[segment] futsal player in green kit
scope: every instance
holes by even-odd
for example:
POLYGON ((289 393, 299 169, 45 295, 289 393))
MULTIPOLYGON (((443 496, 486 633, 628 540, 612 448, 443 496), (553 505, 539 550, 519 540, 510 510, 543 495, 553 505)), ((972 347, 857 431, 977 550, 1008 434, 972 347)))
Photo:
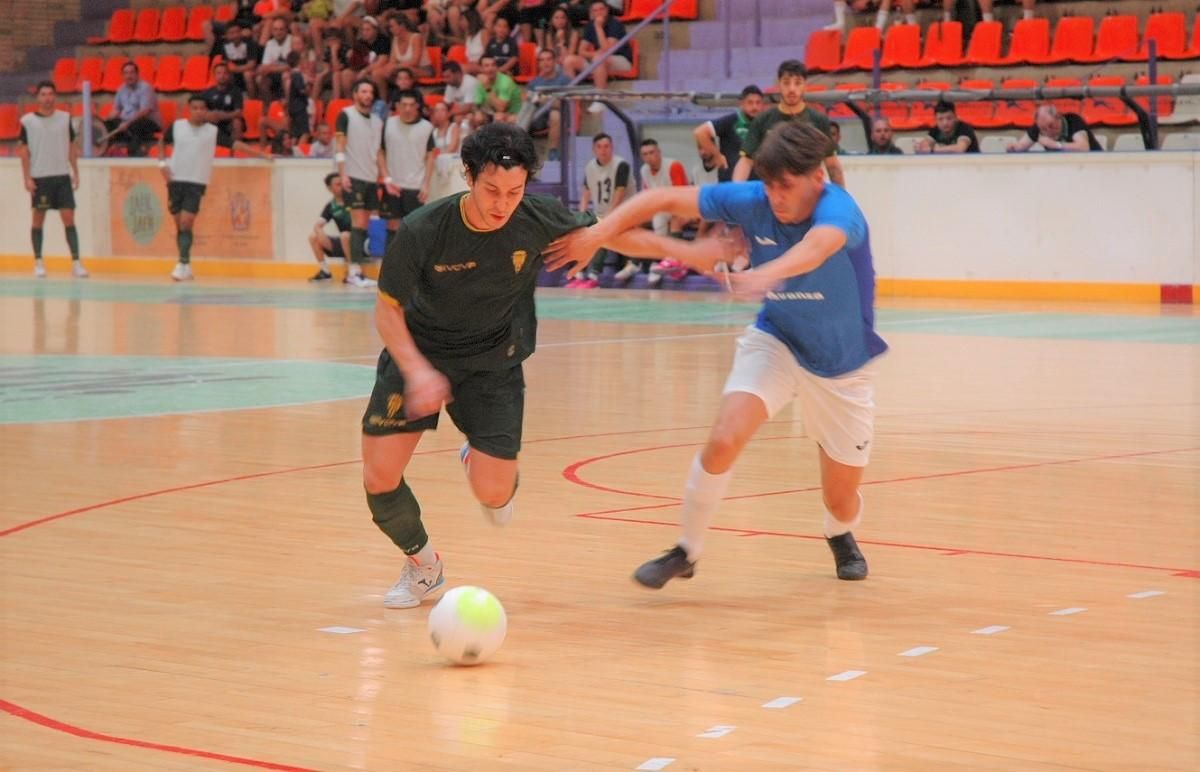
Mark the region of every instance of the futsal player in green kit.
MULTIPOLYGON (((464 141, 461 152, 469 191, 440 199, 405 217, 381 264, 375 322, 385 346, 378 360, 376 383, 362 422, 365 491, 374 522, 408 557, 401 577, 383 598, 385 607, 412 608, 444 584, 443 565, 423 526, 420 507, 404 473, 423 432, 436 428, 442 405, 468 440, 461 453, 470 486, 488 521, 501 526, 511 520, 518 476, 517 457, 521 443, 525 384, 521 362, 534 352, 536 328, 534 293, 544 248, 558 237, 595 222, 594 214, 573 212, 555 197, 527 194, 525 188, 538 164, 531 136, 514 124, 488 123, 464 141)), ((684 244, 640 230, 622 234, 604 246, 632 256, 690 255, 697 259, 725 247, 715 240, 684 244)))

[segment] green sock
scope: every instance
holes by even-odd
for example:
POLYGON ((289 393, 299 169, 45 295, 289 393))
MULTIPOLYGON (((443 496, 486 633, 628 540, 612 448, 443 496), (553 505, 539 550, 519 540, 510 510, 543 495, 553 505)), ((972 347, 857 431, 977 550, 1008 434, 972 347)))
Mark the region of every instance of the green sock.
POLYGON ((31 228, 31 237, 34 254, 36 260, 42 260, 43 240, 43 229, 39 227, 31 228))
POLYGON ((367 501, 375 523, 406 555, 415 555, 425 547, 429 540, 422 523, 420 506, 406 480, 402 480, 399 487, 390 492, 379 494, 366 493, 367 501))
POLYGON ((350 256, 352 263, 358 264, 364 262, 365 256, 365 248, 367 237, 366 229, 352 228, 350 239, 350 256))
POLYGON ((180 230, 177 234, 177 244, 179 252, 180 262, 185 265, 190 263, 190 252, 193 242, 193 232, 189 230, 180 230))
POLYGON ((79 260, 79 242, 76 226, 65 226, 65 234, 72 258, 75 262, 79 260))

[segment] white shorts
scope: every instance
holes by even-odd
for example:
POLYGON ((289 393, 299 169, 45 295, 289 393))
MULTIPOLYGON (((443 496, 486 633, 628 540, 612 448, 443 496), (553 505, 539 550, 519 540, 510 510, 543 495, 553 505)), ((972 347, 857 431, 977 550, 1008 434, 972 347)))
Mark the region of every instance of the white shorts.
POLYGON ((873 381, 877 368, 876 359, 848 374, 830 378, 815 375, 801 367, 788 347, 773 336, 752 326, 738 339, 734 361, 724 388, 724 393, 743 392, 760 397, 771 417, 793 400, 798 403, 806 430, 835 462, 862 468, 868 463, 873 432, 874 405, 873 398, 873 381))
POLYGON ((623 55, 615 54, 608 58, 605 62, 610 72, 619 73, 625 73, 631 71, 633 68, 631 61, 623 55))

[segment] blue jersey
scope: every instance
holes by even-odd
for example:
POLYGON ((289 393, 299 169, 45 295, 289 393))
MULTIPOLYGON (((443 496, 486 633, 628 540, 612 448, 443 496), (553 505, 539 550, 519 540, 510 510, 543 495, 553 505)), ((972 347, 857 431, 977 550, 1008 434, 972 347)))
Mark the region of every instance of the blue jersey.
POLYGON ((773 215, 762 181, 703 186, 700 192, 700 211, 703 219, 740 224, 751 246, 751 264, 757 267, 782 256, 815 226, 833 226, 846 234, 846 244, 815 270, 789 279, 767 294, 755 326, 786 344, 803 368, 821 377, 834 377, 856 370, 888 348, 874 330, 874 273, 866 219, 851 196, 839 186, 827 182, 811 218, 797 224, 783 224, 773 215))

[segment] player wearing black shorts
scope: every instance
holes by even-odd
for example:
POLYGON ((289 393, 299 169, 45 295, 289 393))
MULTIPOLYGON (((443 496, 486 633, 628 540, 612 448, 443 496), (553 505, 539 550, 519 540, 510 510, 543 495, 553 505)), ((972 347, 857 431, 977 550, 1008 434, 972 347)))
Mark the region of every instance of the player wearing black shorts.
POLYGON ((78 278, 86 278, 89 274, 79 260, 79 242, 74 220, 75 201, 73 193, 79 182, 75 136, 68 113, 54 109, 57 92, 53 82, 38 82, 36 93, 37 110, 23 116, 20 121, 18 153, 21 160, 25 188, 32 195, 32 220, 31 237, 35 262, 35 277, 44 278, 46 274, 43 259, 43 228, 46 212, 52 209, 59 210, 72 260, 72 274, 78 278))
POLYGON ((435 158, 435 146, 432 124, 420 115, 421 97, 417 91, 402 91, 395 97, 396 113, 386 121, 384 132, 384 145, 387 175, 384 181, 385 191, 381 211, 387 222, 389 244, 403 219, 427 202, 435 158))
POLYGON ((383 121, 371 111, 376 97, 376 85, 368 79, 361 79, 354 83, 351 94, 353 102, 336 117, 335 134, 336 152, 335 159, 352 215, 352 225, 350 241, 350 261, 345 281, 355 286, 366 287, 374 286, 375 282, 363 275, 361 267, 366 258, 367 227, 371 212, 379 212, 379 180, 386 176, 382 145, 383 121))
POLYGON ((319 269, 308 281, 315 282, 330 280, 333 275, 329 272, 326 258, 331 257, 345 259, 349 253, 349 242, 351 226, 351 213, 345 203, 341 179, 335 172, 325 175, 324 183, 332 198, 322 210, 320 218, 315 224, 308 240, 319 269), (339 234, 334 238, 325 231, 330 222, 334 223, 339 234))

